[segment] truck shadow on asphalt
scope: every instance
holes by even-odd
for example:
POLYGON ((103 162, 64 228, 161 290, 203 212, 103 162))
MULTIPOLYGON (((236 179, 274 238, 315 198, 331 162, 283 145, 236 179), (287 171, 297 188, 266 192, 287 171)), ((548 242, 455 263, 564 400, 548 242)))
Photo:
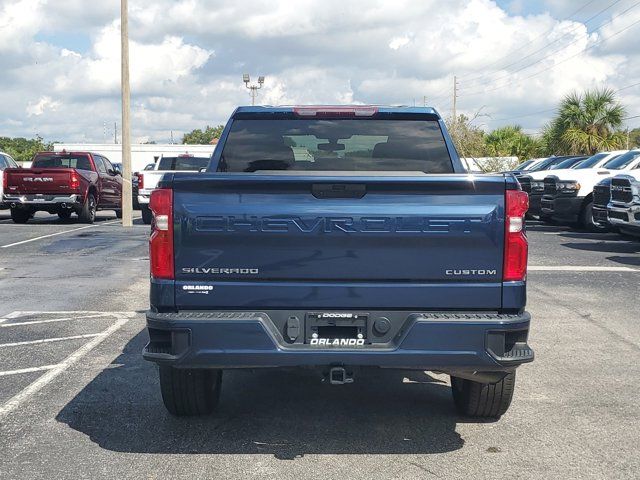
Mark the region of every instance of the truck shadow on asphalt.
POLYGON ((422 372, 376 371, 363 372, 352 385, 332 386, 321 383, 316 373, 305 370, 224 371, 221 404, 214 415, 201 417, 176 418, 166 413, 160 397, 156 367, 142 359, 140 352, 147 340, 147 333, 143 331, 129 342, 122 353, 58 413, 57 420, 86 435, 95 443, 108 450, 130 453, 211 454, 271 454, 280 459, 292 459, 309 454, 430 454, 454 451, 463 447, 464 441, 455 430, 457 422, 464 421, 455 412, 448 384, 422 372))

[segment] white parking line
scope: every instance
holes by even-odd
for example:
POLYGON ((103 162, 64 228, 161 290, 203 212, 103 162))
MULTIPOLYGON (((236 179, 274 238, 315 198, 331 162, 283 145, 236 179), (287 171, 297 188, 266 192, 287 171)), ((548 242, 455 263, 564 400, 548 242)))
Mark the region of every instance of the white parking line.
POLYGON ((34 345, 55 342, 88 338, 96 337, 101 334, 97 333, 94 334, 87 334, 64 337, 49 338, 36 340, 0 344, 0 348, 7 347, 11 347, 27 345, 34 345))
POLYGON ((609 267, 601 266, 529 266, 528 271, 558 271, 581 272, 640 272, 640 269, 621 266, 613 266, 609 267))
POLYGON ((75 317, 66 317, 50 319, 29 321, 24 322, 6 323, 0 323, 0 328, 6 328, 26 325, 30 325, 61 322, 66 321, 82 320, 105 317, 105 313, 101 314, 84 315, 75 317))
POLYGON ((58 364, 54 365, 47 365, 38 367, 34 367, 22 369, 7 371, 0 371, 0 377, 20 374, 38 372, 40 371, 51 370, 59 366, 58 364))
MULTIPOLYGON (((112 224, 121 223, 121 220, 114 220, 116 221, 101 222, 72 229, 54 233, 41 236, 5 245, 0 246, 0 248, 7 248, 28 243, 46 238, 74 232, 103 225, 108 225, 112 224)), ((134 217, 133 220, 138 219, 142 217, 134 217)))
MULTIPOLYGON (((14 396, 0 407, 0 419, 18 407, 62 373, 72 366, 111 335, 121 328, 129 319, 132 314, 125 317, 118 317, 115 323, 96 336, 91 340, 81 347, 59 364, 51 366, 46 366, 48 371, 27 387, 14 396)), ((40 367, 42 370, 46 367, 40 367)))

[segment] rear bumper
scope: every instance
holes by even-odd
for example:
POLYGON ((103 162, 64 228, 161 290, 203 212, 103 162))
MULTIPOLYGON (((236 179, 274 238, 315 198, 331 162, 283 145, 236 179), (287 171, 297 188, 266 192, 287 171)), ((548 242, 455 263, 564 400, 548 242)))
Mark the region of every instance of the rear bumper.
POLYGON ((547 196, 543 196, 541 200, 541 213, 548 216, 566 219, 576 219, 580 214, 584 197, 571 197, 557 196, 553 197, 547 196))
MULTIPOLYGON (((144 359, 161 364, 185 368, 244 368, 341 365, 434 370, 446 372, 491 372, 510 371, 519 365, 533 360, 534 355, 527 343, 530 315, 526 312, 519 315, 501 315, 489 313, 408 313, 397 333, 385 343, 366 344, 358 347, 331 347, 310 345, 303 338, 296 341, 284 338, 291 332, 285 327, 279 326, 270 316, 287 316, 296 312, 205 312, 157 313, 149 311, 146 315, 150 341, 143 351, 144 359)), ((305 332, 304 317, 299 330, 305 332)))
POLYGON ((63 195, 29 194, 29 195, 5 195, 3 197, 3 202, 8 205, 25 206, 52 205, 57 205, 64 204, 72 206, 73 205, 82 205, 82 198, 79 194, 63 195))

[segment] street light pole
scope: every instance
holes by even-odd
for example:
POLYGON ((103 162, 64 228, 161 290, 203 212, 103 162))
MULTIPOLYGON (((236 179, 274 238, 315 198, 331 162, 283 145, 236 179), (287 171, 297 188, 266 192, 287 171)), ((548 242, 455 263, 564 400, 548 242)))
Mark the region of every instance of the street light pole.
POLYGON ((252 106, 255 105, 255 100, 257 96, 257 90, 261 89, 263 85, 265 80, 265 76, 258 76, 258 84, 250 85, 250 78, 249 74, 243 74, 243 82, 245 83, 245 87, 250 90, 250 92, 252 99, 252 106))
POLYGON ((130 89, 129 66, 128 12, 128 0, 121 0, 121 82, 122 104, 122 161, 123 165, 122 182, 122 224, 125 228, 133 226, 132 197, 131 144, 130 131, 130 89))

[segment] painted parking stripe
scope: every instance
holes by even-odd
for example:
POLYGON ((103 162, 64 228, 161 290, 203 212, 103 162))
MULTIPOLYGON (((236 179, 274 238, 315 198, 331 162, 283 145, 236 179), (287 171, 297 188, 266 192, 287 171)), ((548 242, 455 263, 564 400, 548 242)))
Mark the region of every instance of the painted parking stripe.
POLYGON ((581 272, 640 272, 640 269, 621 266, 613 266, 609 267, 603 266, 529 266, 528 271, 558 271, 581 272))
POLYGON ((119 317, 116 322, 81 347, 59 364, 53 366, 44 374, 20 392, 14 396, 0 407, 0 419, 18 407, 43 388, 65 371, 76 363, 106 339, 121 328, 124 324, 128 322, 129 318, 125 317, 119 317))
POLYGON ((93 334, 87 334, 64 337, 49 338, 36 340, 0 344, 0 348, 7 347, 11 347, 27 345, 35 345, 47 343, 66 341, 71 340, 91 338, 101 335, 98 333, 93 334))
POLYGON ((114 221, 106 222, 98 224, 94 224, 63 231, 45 235, 13 243, 0 246, 0 248, 7 248, 28 243, 39 240, 56 236, 74 232, 82 230, 96 227, 100 225, 104 225, 111 224, 119 222, 119 221, 114 221))
POLYGON ((6 328, 22 326, 27 325, 31 325, 69 321, 82 320, 98 318, 104 318, 107 314, 97 314, 68 317, 57 318, 41 320, 28 321, 24 322, 0 323, 0 328, 6 328))
POLYGON ((22 369, 7 371, 0 371, 0 377, 5 376, 16 375, 20 374, 38 372, 43 371, 52 370, 60 365, 58 364, 54 365, 48 365, 37 367, 26 368, 22 369))
MULTIPOLYGON (((5 245, 0 246, 0 248, 7 248, 24 244, 43 239, 74 232, 90 228, 98 227, 104 225, 109 225, 119 223, 121 223, 121 220, 114 220, 116 221, 111 221, 96 223, 94 224, 54 233, 41 236, 5 245)), ((142 217, 134 217, 133 220, 136 220, 142 217)))

